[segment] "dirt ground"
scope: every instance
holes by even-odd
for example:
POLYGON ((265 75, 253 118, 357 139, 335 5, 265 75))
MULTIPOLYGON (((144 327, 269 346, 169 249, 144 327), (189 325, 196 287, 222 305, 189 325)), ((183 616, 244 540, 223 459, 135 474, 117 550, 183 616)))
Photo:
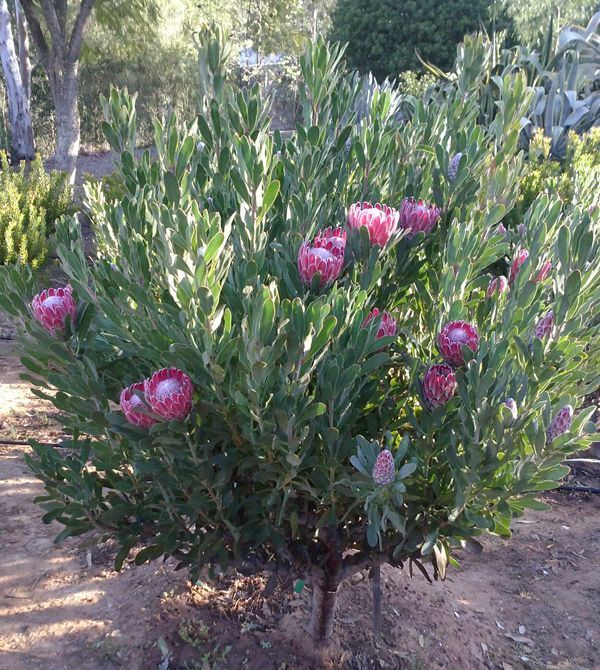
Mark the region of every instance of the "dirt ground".
MULTIPOLYGON (((434 669, 565 670, 600 669, 600 497, 571 497, 556 493, 546 498, 554 505, 551 512, 531 513, 514 524, 514 539, 484 538, 484 553, 459 555, 462 571, 453 570, 445 583, 428 584, 420 575, 411 580, 407 573, 388 567, 383 574, 383 642, 374 645, 370 628, 370 597, 368 579, 362 574, 341 587, 333 644, 327 652, 316 652, 303 627, 307 615, 309 593, 295 594, 290 581, 280 584, 273 597, 262 598, 266 577, 227 576, 216 585, 201 581, 192 588, 169 561, 136 567, 129 563, 119 575, 112 570, 114 548, 99 537, 76 537, 56 546, 52 540, 61 527, 41 524, 41 510, 31 501, 44 490, 24 464, 27 446, 0 446, 0 670, 201 670, 222 669, 281 670, 394 668, 412 670, 434 669)), ((29 394, 27 386, 18 380, 21 369, 12 343, 0 342, 0 440, 16 440, 34 436, 46 440, 58 439, 59 431, 51 408, 29 394)))

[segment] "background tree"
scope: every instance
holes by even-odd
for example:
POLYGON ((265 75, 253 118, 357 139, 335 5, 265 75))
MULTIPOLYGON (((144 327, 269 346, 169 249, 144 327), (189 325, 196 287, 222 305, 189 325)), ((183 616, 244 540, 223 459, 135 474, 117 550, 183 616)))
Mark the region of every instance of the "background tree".
POLYGON ((401 71, 419 68, 419 62, 416 51, 425 59, 444 69, 448 69, 453 63, 456 53, 456 46, 465 34, 479 28, 482 21, 487 21, 490 0, 410 0, 401 2, 397 0, 338 0, 332 16, 332 38, 349 44, 346 54, 349 66, 363 72, 371 71, 379 79, 397 76, 401 71))
MULTIPOLYGON (((0 53, 7 92, 11 139, 11 156, 14 161, 29 160, 34 157, 35 151, 30 105, 31 85, 26 26, 23 22, 22 16, 18 13, 17 29, 19 40, 19 49, 20 59, 17 54, 13 37, 11 16, 6 0, 0 0, 0 53)), ((16 7, 20 5, 17 0, 16 7)))
POLYGON ((600 3, 596 0, 537 0, 533 2, 526 0, 500 0, 499 7, 511 22, 513 27, 510 37, 512 42, 532 47, 536 46, 544 39, 550 17, 555 18, 554 27, 557 32, 565 23, 587 25, 589 18, 596 12, 600 10, 600 3))
POLYGON ((56 115, 56 152, 57 166, 69 174, 70 180, 74 181, 80 142, 80 119, 78 105, 79 63, 86 29, 95 6, 100 16, 110 25, 118 25, 124 15, 134 15, 141 18, 150 10, 155 13, 154 0, 81 0, 77 3, 66 0, 21 0, 21 5, 28 22, 32 39, 47 77, 56 115))

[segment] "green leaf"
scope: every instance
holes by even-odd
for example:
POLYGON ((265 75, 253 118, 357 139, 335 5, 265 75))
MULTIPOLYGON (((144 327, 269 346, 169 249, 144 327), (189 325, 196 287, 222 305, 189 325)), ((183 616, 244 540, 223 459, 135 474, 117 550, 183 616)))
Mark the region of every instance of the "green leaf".
POLYGON ((166 195, 170 202, 174 204, 178 204, 180 200, 180 191, 179 184, 175 175, 171 172, 168 171, 164 173, 164 179, 165 191, 166 195))

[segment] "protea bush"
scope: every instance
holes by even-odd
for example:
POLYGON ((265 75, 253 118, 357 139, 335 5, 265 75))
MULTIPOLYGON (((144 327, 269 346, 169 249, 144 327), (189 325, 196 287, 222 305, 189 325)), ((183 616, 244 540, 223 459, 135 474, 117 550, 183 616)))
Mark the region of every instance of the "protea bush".
POLYGON ((136 564, 167 556, 197 575, 203 568, 274 565, 305 581, 312 593, 311 633, 318 639, 331 635, 339 583, 354 572, 388 563, 443 579, 457 549, 486 532, 509 537, 511 518, 546 506, 537 497, 567 474, 564 456, 593 442, 592 408, 580 409, 583 396, 598 385, 600 279, 598 225, 588 208, 564 209, 547 194, 539 197, 525 216, 523 240, 497 229, 515 203, 521 159, 516 150, 520 123, 532 97, 519 73, 497 81, 501 103, 490 129, 479 128, 477 98, 448 95, 442 103, 416 102, 411 118, 399 126, 390 103, 391 90, 378 91, 359 121, 354 111, 363 86, 344 73, 342 48, 318 42, 303 57, 302 120, 288 138, 269 131, 269 111, 257 88, 239 90, 225 79, 227 48, 208 31, 201 40, 202 112, 191 124, 172 118, 156 125, 156 151, 135 159, 135 112, 132 98, 115 90, 105 102, 107 139, 117 154, 127 192, 120 201, 105 202, 101 190, 90 185, 86 197, 98 244, 98 259, 85 258, 77 221, 65 219, 57 228, 56 245, 75 302, 48 308, 57 319, 39 319, 34 278, 23 269, 2 270, 0 304, 21 322, 23 361, 35 393, 58 406, 67 436, 59 449, 38 443, 28 464, 46 487, 44 520, 63 523, 61 538, 97 529, 118 542, 117 569, 134 552, 136 564), (486 298, 492 267, 505 272, 523 245, 530 253, 499 300, 486 298), (536 323, 553 310, 553 337, 532 338, 536 323), (534 279, 545 260, 553 261, 545 282, 534 279), (446 179, 452 157, 462 154, 453 180, 446 179), (576 408, 567 422, 565 407, 576 408))

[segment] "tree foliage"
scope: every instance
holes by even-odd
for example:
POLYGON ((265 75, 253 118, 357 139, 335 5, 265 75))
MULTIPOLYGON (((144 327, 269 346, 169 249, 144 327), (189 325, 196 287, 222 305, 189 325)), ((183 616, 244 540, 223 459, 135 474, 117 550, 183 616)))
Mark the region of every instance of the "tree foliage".
POLYGON ((577 24, 585 26, 593 14, 600 10, 600 3, 596 0, 537 0, 533 2, 529 0, 500 0, 499 7, 512 24, 510 38, 512 42, 530 47, 539 47, 543 41, 548 25, 549 19, 553 19, 555 30, 559 30, 564 24, 577 24))
POLYGON ((332 14, 332 38, 344 42, 348 42, 347 57, 349 66, 364 73, 370 71, 379 79, 397 76, 401 71, 418 69, 419 65, 418 53, 425 60, 430 61, 443 69, 448 69, 453 63, 456 53, 456 47, 466 33, 477 30, 482 22, 487 22, 490 0, 410 0, 400 2, 396 0, 339 0, 332 14))

